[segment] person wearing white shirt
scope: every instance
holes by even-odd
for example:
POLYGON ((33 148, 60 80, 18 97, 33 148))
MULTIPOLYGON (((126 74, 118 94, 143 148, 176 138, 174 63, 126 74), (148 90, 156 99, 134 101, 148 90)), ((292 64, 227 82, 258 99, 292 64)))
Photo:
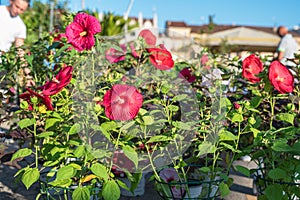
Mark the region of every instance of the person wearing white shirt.
POLYGON ((4 52, 8 51, 13 44, 17 47, 22 46, 26 37, 26 27, 19 15, 25 12, 29 5, 30 4, 30 0, 10 0, 10 5, 8 6, 0 6, 0 51, 4 52))

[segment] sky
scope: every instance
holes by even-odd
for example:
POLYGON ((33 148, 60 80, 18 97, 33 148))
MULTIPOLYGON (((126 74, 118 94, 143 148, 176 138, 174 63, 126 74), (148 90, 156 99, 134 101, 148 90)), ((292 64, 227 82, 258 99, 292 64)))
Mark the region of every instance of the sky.
MULTIPOLYGON (((270 27, 284 25, 291 29, 295 26, 300 25, 300 0, 287 0, 283 1, 265 0, 251 0, 247 1, 239 0, 133 0, 133 5, 128 16, 137 17, 141 11, 144 18, 152 18, 155 11, 158 16, 159 27, 164 29, 166 20, 177 21, 183 21, 190 25, 196 25, 207 24, 209 21, 209 16, 213 16, 213 21, 218 24, 229 25, 243 25, 266 26, 270 27)), ((127 10, 130 0, 84 0, 84 7, 92 10, 96 10, 100 12, 111 12, 117 15, 123 15, 127 10)), ((69 7, 72 11, 76 12, 82 9, 82 0, 68 0, 69 7)), ((0 0, 3 4, 9 0, 0 0)), ((49 0, 40 0, 43 2, 49 2, 49 0)))
MULTIPOLYGON (((209 19, 209 15, 213 16, 213 21, 218 24, 231 25, 231 24, 240 25, 268 26, 270 27, 275 26, 284 25, 291 29, 295 26, 300 24, 300 0, 288 0, 284 1, 264 0, 251 0, 247 1, 239 0, 134 0, 129 16, 137 16, 141 11, 145 18, 153 18, 153 12, 157 13, 160 28, 164 28, 166 20, 177 21, 183 21, 190 25, 199 25, 208 23, 209 19)), ((84 0, 84 7, 91 9, 96 9, 100 12, 113 12, 114 14, 123 15, 128 7, 130 0, 84 0)), ((82 0, 69 0, 71 8, 75 11, 82 9, 82 0)))

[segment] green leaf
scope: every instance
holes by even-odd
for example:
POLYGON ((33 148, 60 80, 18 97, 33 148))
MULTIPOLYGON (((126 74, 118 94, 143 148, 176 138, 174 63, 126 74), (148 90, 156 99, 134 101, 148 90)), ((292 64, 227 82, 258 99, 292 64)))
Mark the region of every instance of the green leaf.
POLYGON ((276 180, 280 179, 284 179, 287 175, 285 171, 284 170, 279 168, 275 168, 275 169, 270 170, 268 174, 268 178, 269 177, 272 179, 276 180))
POLYGON ((252 132, 255 139, 258 134, 259 132, 260 134, 260 130, 254 128, 250 128, 250 129, 252 132))
POLYGON ((99 163, 96 163, 92 165, 91 170, 94 174, 100 178, 104 179, 106 181, 108 180, 108 176, 109 177, 105 166, 99 163))
POLYGON ((145 125, 150 125, 154 123, 154 119, 153 116, 150 116, 146 115, 142 117, 143 123, 145 125))
POLYGON ((237 136, 232 133, 228 131, 222 131, 219 136, 220 137, 220 141, 233 141, 237 139, 237 136))
POLYGON ((230 194, 230 190, 228 186, 228 185, 223 182, 221 182, 219 186, 220 192, 221 192, 221 196, 224 197, 230 194))
POLYGON ((277 152, 288 152, 292 151, 292 149, 286 142, 288 141, 284 140, 279 140, 277 141, 273 144, 272 149, 277 152))
POLYGON ((54 118, 50 118, 46 120, 45 125, 45 129, 47 130, 49 128, 53 127, 56 123, 62 121, 60 119, 54 118))
POLYGON ((163 135, 158 135, 151 137, 147 142, 147 143, 160 142, 164 141, 168 141, 171 139, 167 136, 163 135))
POLYGON ((53 136, 56 134, 52 131, 45 131, 47 132, 42 132, 42 133, 37 135, 38 138, 44 138, 53 136))
POLYGON ((18 122, 19 127, 22 129, 24 128, 32 125, 35 124, 36 120, 34 119, 25 118, 27 119, 23 119, 18 122))
POLYGON ((25 149, 20 149, 16 152, 14 153, 11 159, 12 162, 14 160, 21 157, 25 157, 30 155, 32 154, 32 150, 27 148, 23 148, 25 149))
POLYGON ((243 115, 239 113, 234 113, 232 118, 232 122, 243 122, 244 118, 243 120, 243 115))
POLYGON ((251 99, 250 103, 251 107, 256 108, 259 106, 262 100, 262 98, 258 96, 255 96, 251 99))
POLYGON ((250 170, 247 168, 243 166, 239 165, 238 165, 234 167, 238 170, 237 171, 243 174, 248 177, 250 177, 250 170))
POLYGON ((85 200, 90 199, 90 192, 88 188, 86 187, 78 187, 73 191, 72 195, 72 199, 81 200, 85 200))
POLYGON ((77 124, 75 124, 71 127, 69 131, 69 135, 72 135, 77 133, 80 132, 81 128, 81 126, 80 125, 76 123, 77 124))
POLYGON ((57 173, 56 178, 56 180, 60 180, 72 178, 74 175, 76 171, 72 166, 65 166, 61 168, 60 168, 57 173))
POLYGON ((38 180, 40 176, 40 174, 37 168, 27 168, 22 176, 21 180, 22 180, 23 183, 27 189, 28 190, 31 185, 37 181, 38 181, 38 180))
POLYGON ((198 147, 199 152, 197 156, 203 156, 201 155, 212 153, 216 151, 216 147, 211 143, 207 142, 202 142, 204 143, 201 143, 198 147))
POLYGON ((187 97, 187 95, 185 94, 180 94, 182 95, 177 95, 173 97, 173 100, 174 102, 177 101, 185 100, 187 97))
POLYGON ((278 115, 276 116, 279 120, 290 123, 292 125, 294 125, 294 117, 296 117, 292 114, 288 113, 278 113, 280 114, 276 114, 278 115))
POLYGON ((138 164, 138 155, 136 151, 131 147, 127 145, 128 146, 124 146, 122 149, 124 153, 126 156, 127 157, 133 162, 136 168, 137 168, 138 164))
POLYGON ((267 199, 274 200, 282 200, 283 196, 284 195, 282 186, 278 184, 271 184, 273 185, 268 185, 266 189, 265 190, 265 194, 267 198, 267 199))
POLYGON ((175 105, 169 105, 168 104, 167 109, 173 112, 177 112, 179 109, 179 107, 175 105))
POLYGON ((79 158, 85 155, 86 151, 86 150, 85 146, 81 145, 82 146, 78 146, 74 152, 74 155, 78 158, 79 158))
POLYGON ((61 180, 55 180, 51 182, 48 183, 53 186, 65 187, 69 187, 72 183, 73 182, 72 179, 63 179, 61 180))
POLYGON ((115 180, 109 180, 109 181, 104 183, 102 193, 104 200, 115 200, 120 198, 120 189, 115 180))

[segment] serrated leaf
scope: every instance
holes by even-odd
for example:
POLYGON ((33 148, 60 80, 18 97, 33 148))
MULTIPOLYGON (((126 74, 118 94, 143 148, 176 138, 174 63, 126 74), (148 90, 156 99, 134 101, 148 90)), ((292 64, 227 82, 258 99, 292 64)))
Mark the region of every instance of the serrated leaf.
POLYGON ((104 183, 102 193, 104 200, 115 200, 120 198, 120 189, 116 182, 114 181, 116 180, 109 180, 108 182, 104 183))
POLYGON ((72 166, 65 166, 61 168, 57 171, 56 180, 60 180, 72 178, 76 171, 75 170, 72 166))
POLYGON ((243 120, 243 115, 239 113, 234 113, 232 119, 231 118, 232 122, 243 122, 244 118, 243 120))
POLYGON ((274 200, 282 200, 284 194, 282 186, 278 184, 271 184, 273 185, 268 185, 265 190, 266 191, 264 191, 267 198, 267 199, 274 200))
POLYGON ((276 180, 283 179, 288 175, 286 173, 283 169, 277 168, 270 170, 268 174, 268 178, 269 177, 272 179, 276 180))
POLYGON ((74 124, 70 129, 69 131, 69 135, 72 135, 77 133, 80 132, 81 128, 82 127, 78 124, 74 124))
POLYGON ((50 128, 56 124, 56 123, 62 121, 60 119, 54 118, 50 118, 46 120, 45 124, 45 128, 46 130, 50 128))
POLYGON ((224 197, 230 194, 230 190, 228 186, 228 185, 223 182, 221 182, 219 186, 220 192, 222 197, 224 197))
POLYGON ((292 125, 294 125, 294 117, 296 117, 292 114, 288 113, 280 113, 276 115, 277 118, 282 121, 290 123, 292 125))
POLYGON ((27 168, 22 176, 21 180, 22 180, 23 183, 27 189, 28 190, 32 184, 36 182, 36 180, 37 182, 40 176, 40 174, 37 168, 27 168))
POLYGON ((96 163, 92 165, 91 170, 93 173, 94 174, 100 178, 104 179, 106 181, 108 180, 108 176, 109 177, 105 166, 99 163, 96 163))
POLYGON ((86 187, 78 187, 73 191, 72 195, 72 199, 77 200, 86 200, 90 199, 90 192, 88 188, 86 187))
POLYGON ((24 119, 23 119, 18 122, 19 127, 22 129, 24 128, 32 125, 35 124, 36 120, 35 122, 35 119, 31 119, 28 118, 24 119))
POLYGON ((202 142, 204 143, 201 143, 198 147, 199 152, 197 156, 201 156, 207 154, 212 153, 216 151, 216 147, 211 143, 207 142, 202 142))
POLYGON ((81 145, 82 146, 79 146, 75 149, 74 154, 77 158, 79 158, 85 155, 86 151, 85 146, 81 145))
POLYGON ((32 150, 27 148, 23 148, 25 149, 19 149, 18 151, 14 153, 11 159, 11 161, 15 160, 15 159, 28 156, 32 154, 32 150))

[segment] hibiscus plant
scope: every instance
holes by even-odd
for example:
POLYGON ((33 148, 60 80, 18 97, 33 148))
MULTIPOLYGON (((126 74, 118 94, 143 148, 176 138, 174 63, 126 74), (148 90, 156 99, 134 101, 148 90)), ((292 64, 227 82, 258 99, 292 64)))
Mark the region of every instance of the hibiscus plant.
POLYGON ((257 192, 260 198, 269 199, 293 199, 297 196, 299 198, 298 186, 299 176, 299 145, 298 136, 299 128, 298 124, 300 111, 299 106, 299 87, 298 83, 299 77, 299 68, 295 67, 290 69, 285 66, 278 61, 268 57, 260 57, 252 53, 242 61, 242 79, 236 79, 236 85, 240 84, 242 90, 240 95, 236 92, 234 100, 237 106, 237 115, 238 129, 243 135, 247 135, 248 143, 243 146, 243 155, 250 155, 251 159, 256 163, 258 167, 249 171, 243 168, 245 174, 254 175, 257 192))
POLYGON ((14 124, 10 132, 25 140, 23 146, 12 156, 12 160, 24 159, 25 163, 15 176, 28 189, 37 182, 41 188, 39 196, 46 195, 48 199, 59 195, 63 198, 88 199, 92 196, 105 199, 119 199, 121 194, 120 187, 133 193, 144 173, 151 172, 156 182, 155 187, 161 196, 177 199, 190 198, 209 198, 228 195, 232 179, 228 176, 235 160, 244 155, 250 155, 260 168, 249 170, 241 165, 233 168, 249 176, 255 173, 260 187, 262 180, 270 180, 263 193, 265 198, 273 199, 274 194, 288 197, 299 194, 295 187, 279 184, 283 182, 297 182, 300 173, 298 140, 300 107, 299 106, 299 69, 292 72, 278 61, 252 54, 244 59, 209 53, 205 48, 190 60, 176 59, 173 53, 163 44, 159 44, 154 34, 149 29, 142 30, 135 41, 100 36, 102 26, 95 17, 82 12, 65 16, 65 27, 50 33, 44 33, 38 41, 29 47, 24 47, 25 55, 21 57, 14 57, 15 48, 1 56, 1 71, 8 89, 4 94, 1 90, 1 100, 19 93, 17 110, 13 110, 14 124), (194 194, 190 186, 201 187, 201 192, 194 194), (129 185, 121 180, 125 176, 130 181, 129 185), (202 183, 208 183, 211 187, 207 187, 202 183))

